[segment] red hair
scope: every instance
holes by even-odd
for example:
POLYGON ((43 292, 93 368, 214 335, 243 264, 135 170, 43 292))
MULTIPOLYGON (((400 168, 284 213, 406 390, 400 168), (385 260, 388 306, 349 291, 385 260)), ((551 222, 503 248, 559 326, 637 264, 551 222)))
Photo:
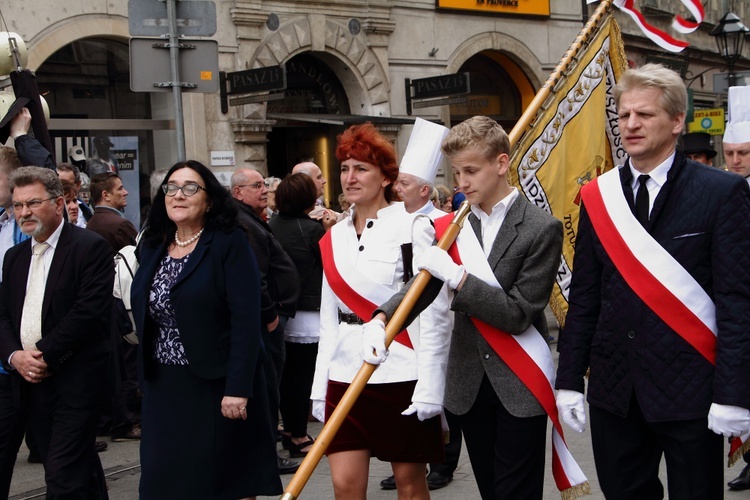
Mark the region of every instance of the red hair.
POLYGON ((385 197, 388 202, 393 200, 392 184, 396 181, 399 171, 394 145, 379 132, 370 122, 358 125, 353 125, 337 137, 338 143, 335 154, 338 160, 342 162, 348 159, 354 159, 368 163, 380 169, 385 177, 392 182, 385 189, 385 197))

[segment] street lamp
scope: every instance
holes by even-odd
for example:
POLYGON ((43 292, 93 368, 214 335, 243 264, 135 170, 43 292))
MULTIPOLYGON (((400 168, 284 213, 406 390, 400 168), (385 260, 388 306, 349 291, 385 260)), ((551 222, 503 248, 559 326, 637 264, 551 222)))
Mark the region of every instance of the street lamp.
POLYGON ((734 83, 734 64, 741 55, 746 34, 750 31, 747 27, 743 25, 739 17, 733 13, 729 12, 722 17, 716 27, 710 34, 715 37, 720 56, 726 60, 728 69, 728 86, 731 87, 734 83))

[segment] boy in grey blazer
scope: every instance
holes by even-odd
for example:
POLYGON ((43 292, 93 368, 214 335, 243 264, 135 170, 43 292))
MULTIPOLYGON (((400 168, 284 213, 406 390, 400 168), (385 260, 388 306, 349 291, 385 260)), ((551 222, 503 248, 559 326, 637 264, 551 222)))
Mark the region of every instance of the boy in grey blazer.
MULTIPOLYGON (((560 221, 531 203, 507 182, 509 143, 508 136, 499 124, 486 117, 476 116, 454 127, 443 142, 443 151, 450 161, 459 185, 471 205, 469 236, 479 241, 474 255, 461 248, 459 235, 458 250, 467 269, 477 260, 494 278, 483 280, 456 263, 447 252, 435 247, 415 258, 415 266, 443 280, 455 293, 450 309, 456 312, 448 364, 444 406, 460 418, 472 466, 482 498, 542 498, 544 477, 547 415, 536 397, 501 358, 502 351, 492 347, 474 323, 472 317, 509 335, 521 335, 533 324, 545 340, 548 332, 543 312, 551 293, 560 259, 563 231, 560 221)), ((389 317, 400 301, 397 295, 381 308, 389 317)))

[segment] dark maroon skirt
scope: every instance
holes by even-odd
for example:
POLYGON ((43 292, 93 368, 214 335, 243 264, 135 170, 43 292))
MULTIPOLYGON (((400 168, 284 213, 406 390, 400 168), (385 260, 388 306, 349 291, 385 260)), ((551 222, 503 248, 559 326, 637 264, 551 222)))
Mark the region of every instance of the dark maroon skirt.
MULTIPOLYGON (((345 451, 366 449, 371 451, 371 455, 383 461, 392 462, 438 463, 444 461, 444 450, 440 420, 439 416, 420 422, 416 415, 404 416, 400 414, 410 405, 416 381, 367 385, 329 446, 326 453, 330 454, 345 451)), ((326 422, 350 385, 345 383, 329 381, 326 400, 326 422)))

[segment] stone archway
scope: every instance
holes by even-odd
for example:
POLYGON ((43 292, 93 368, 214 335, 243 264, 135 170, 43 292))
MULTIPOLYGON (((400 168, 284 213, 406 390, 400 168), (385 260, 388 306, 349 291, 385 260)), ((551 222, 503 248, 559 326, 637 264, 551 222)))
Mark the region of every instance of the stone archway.
POLYGON ((446 74, 455 73, 472 56, 486 50, 494 50, 502 53, 513 61, 525 74, 535 88, 539 88, 546 79, 546 71, 537 57, 525 44, 513 37, 497 32, 479 34, 467 40, 458 47, 449 58, 446 70, 446 74))
POLYGON ((29 50, 28 69, 35 71, 53 54, 61 48, 77 40, 89 37, 111 38, 126 42, 130 39, 128 22, 127 17, 96 14, 73 17, 52 25, 38 34, 31 40, 27 42, 29 50))
POLYGON ((389 95, 390 88, 386 70, 374 50, 368 47, 359 36, 352 35, 346 26, 323 16, 296 18, 283 25, 260 45, 248 63, 248 67, 262 67, 282 64, 301 52, 314 52, 329 65, 343 85, 352 109, 361 115, 390 116, 389 95))

